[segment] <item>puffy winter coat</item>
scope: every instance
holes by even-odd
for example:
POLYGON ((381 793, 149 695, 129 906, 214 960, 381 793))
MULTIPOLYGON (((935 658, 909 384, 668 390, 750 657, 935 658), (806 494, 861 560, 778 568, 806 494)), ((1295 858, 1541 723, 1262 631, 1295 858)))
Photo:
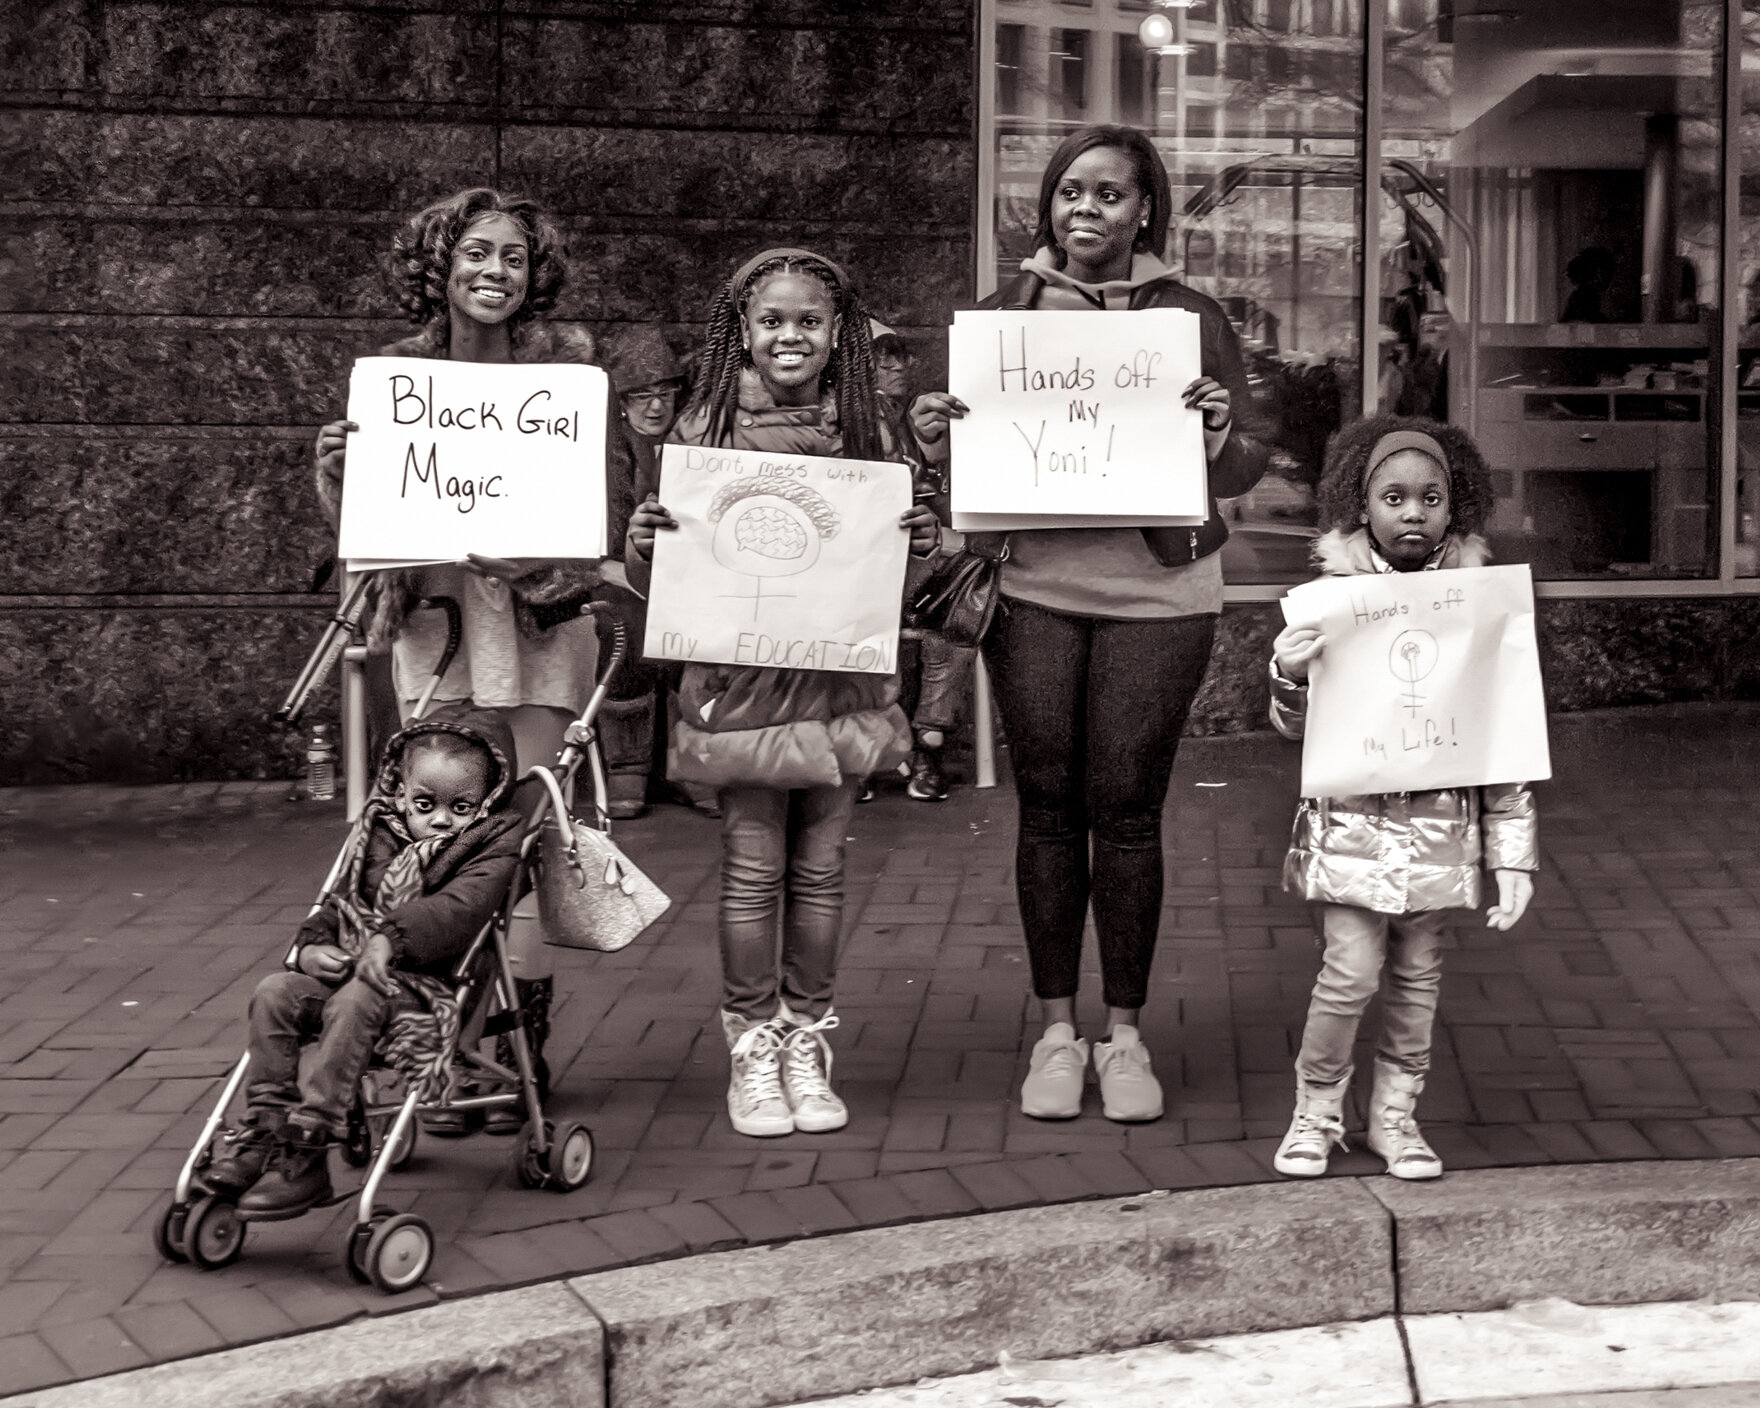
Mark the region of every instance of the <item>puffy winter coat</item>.
MULTIPOLYGON (((893 769, 910 754, 910 724, 898 704, 898 675, 687 663, 681 680, 678 720, 669 743, 668 774, 672 780, 720 787, 759 786, 786 789, 828 786, 893 769)), ((843 446, 833 397, 813 407, 777 407, 749 368, 742 376, 730 443, 734 448, 823 457, 839 457, 843 446)), ((700 410, 681 419, 669 438, 678 444, 702 444, 707 432, 708 414, 700 410)))
MULTIPOLYGON (((1311 901, 1345 904, 1390 914, 1457 908, 1477 908, 1482 900, 1484 870, 1538 870, 1537 814, 1530 786, 1523 782, 1421 792, 1301 799, 1283 872, 1284 889, 1311 901)), ((1365 528, 1348 535, 1336 530, 1317 540, 1313 556, 1323 575, 1354 575, 1390 570, 1374 553, 1365 528)), ((1284 678, 1273 659, 1271 667, 1271 722, 1283 736, 1299 740, 1304 733, 1308 699, 1307 685, 1284 678)), ((1439 569, 1482 565, 1489 559, 1485 541, 1477 535, 1446 540, 1434 566, 1439 569)))
MULTIPOLYGON (((406 727, 388 742, 375 795, 391 799, 401 781, 402 755, 412 741, 425 734, 448 732, 466 736, 488 748, 497 763, 482 814, 437 851, 424 868, 422 894, 385 915, 392 948, 392 968, 446 979, 475 937, 504 901, 516 867, 522 831, 522 815, 509 804, 516 778, 512 732, 499 713, 451 704, 406 727)), ((368 906, 403 844, 384 823, 374 825, 365 842, 368 851, 361 872, 361 894, 352 898, 368 906)), ((331 901, 302 923, 296 939, 299 945, 336 943, 340 919, 331 901)))

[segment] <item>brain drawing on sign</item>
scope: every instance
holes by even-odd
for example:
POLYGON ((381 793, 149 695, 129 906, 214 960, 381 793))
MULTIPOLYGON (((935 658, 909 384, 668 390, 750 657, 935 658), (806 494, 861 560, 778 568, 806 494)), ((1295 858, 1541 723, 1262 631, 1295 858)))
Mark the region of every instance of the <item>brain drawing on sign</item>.
POLYGON ((707 514, 714 527, 713 553, 722 565, 752 579, 753 615, 756 619, 765 579, 795 576, 808 570, 817 562, 823 542, 837 535, 840 516, 824 497, 807 484, 756 476, 732 482, 718 489, 707 514))

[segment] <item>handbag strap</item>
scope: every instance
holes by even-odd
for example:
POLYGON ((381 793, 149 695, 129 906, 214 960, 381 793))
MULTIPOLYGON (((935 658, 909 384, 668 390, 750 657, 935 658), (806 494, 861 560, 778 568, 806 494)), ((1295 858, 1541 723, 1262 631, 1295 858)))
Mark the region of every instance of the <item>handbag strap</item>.
POLYGON ((526 773, 527 778, 536 777, 541 781, 549 793, 556 822, 570 855, 575 854, 576 844, 572 820, 569 809, 558 780, 550 769, 541 765, 533 765, 526 773))

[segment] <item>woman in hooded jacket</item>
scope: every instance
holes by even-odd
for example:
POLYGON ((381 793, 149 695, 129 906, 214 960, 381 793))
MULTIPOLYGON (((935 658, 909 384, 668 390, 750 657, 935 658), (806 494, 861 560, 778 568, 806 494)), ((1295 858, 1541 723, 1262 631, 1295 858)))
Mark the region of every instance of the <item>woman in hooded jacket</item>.
MULTIPOLYGON (((1080 1114, 1090 1045, 1077 1035, 1075 1006, 1085 923, 1091 905, 1102 973, 1106 1036, 1092 1048, 1105 1117, 1129 1122, 1159 1118, 1163 1095, 1138 1029, 1159 929, 1163 884, 1161 817, 1179 739, 1207 666, 1223 596, 1219 551, 1229 534, 1214 500, 1246 493, 1262 475, 1268 452, 1248 430, 1249 390, 1238 341, 1220 305, 1179 281, 1156 255, 1165 246, 1171 198, 1165 167, 1147 136, 1129 127, 1091 126, 1071 134, 1055 150, 1042 180, 1034 255, 980 308, 1115 311, 1176 307, 1198 315, 1202 375, 1177 394, 1202 415, 1211 505, 1201 527, 1044 529, 1009 534, 1000 579, 1001 604, 983 646, 1009 742, 1019 800, 1016 884, 1033 985, 1047 1022, 1022 1087, 1022 1112, 1038 1118, 1070 1118, 1080 1114)), ((947 423, 967 408, 944 393, 919 399, 912 421, 927 456, 947 458, 947 423)))

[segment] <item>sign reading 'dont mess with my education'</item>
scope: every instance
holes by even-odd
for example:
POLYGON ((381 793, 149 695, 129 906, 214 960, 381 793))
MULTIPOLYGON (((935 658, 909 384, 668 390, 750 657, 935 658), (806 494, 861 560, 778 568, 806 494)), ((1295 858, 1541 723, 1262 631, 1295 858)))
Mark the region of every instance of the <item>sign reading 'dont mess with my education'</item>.
POLYGON ((356 360, 350 382, 348 417, 361 427, 348 437, 338 553, 354 569, 461 560, 470 553, 503 558, 598 558, 606 554, 605 442, 608 383, 604 370, 579 364, 485 364, 421 358, 365 357, 356 360))
POLYGON ((680 526, 656 535, 644 652, 648 658, 883 674, 894 671, 909 539, 898 520, 913 502, 910 471, 900 464, 668 444, 663 451, 659 498, 680 526))
POLYGON ((1199 316, 1177 308, 1106 312, 1009 310, 956 313, 950 336, 950 389, 970 410, 951 425, 953 527, 960 530, 1200 524, 1209 511, 1201 413, 1185 407, 1181 393, 1201 374, 1199 316))
POLYGON ((1534 622, 1533 580, 1526 564, 1465 569, 1322 578, 1290 590, 1281 603, 1288 623, 1319 626, 1326 644, 1310 668, 1301 788, 1306 797, 1332 797, 1538 781, 1551 776, 1547 726, 1534 622))

